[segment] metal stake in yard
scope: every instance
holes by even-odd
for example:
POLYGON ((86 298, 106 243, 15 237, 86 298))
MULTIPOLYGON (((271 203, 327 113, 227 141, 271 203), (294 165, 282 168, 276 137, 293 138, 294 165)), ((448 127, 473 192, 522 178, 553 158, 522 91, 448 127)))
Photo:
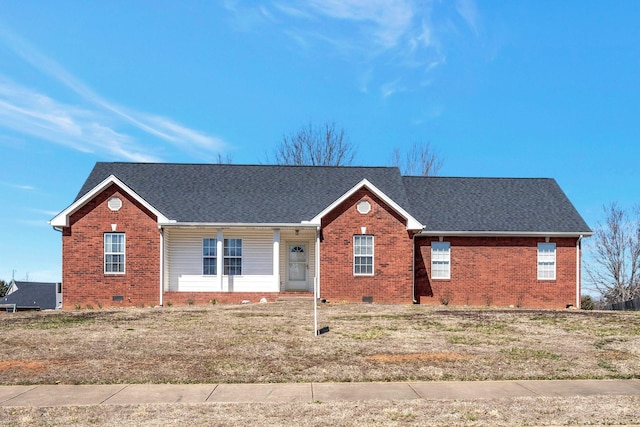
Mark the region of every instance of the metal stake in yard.
POLYGON ((314 336, 318 336, 319 334, 318 329, 317 308, 318 296, 317 277, 314 277, 314 336))

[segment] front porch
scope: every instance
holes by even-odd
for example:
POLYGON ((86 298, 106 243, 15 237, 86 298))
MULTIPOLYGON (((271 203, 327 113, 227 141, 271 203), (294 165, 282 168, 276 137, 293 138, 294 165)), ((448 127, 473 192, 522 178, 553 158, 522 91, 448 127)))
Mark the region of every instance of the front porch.
POLYGON ((238 295, 245 295, 242 299, 256 300, 256 295, 264 295, 269 300, 274 300, 274 295, 287 292, 313 293, 314 284, 318 276, 317 249, 317 235, 315 227, 230 227, 220 228, 177 226, 170 226, 163 229, 163 255, 162 280, 164 293, 170 293, 175 301, 190 301, 207 302, 213 299, 220 302, 238 300, 238 295), (172 294, 185 294, 186 297, 172 294))

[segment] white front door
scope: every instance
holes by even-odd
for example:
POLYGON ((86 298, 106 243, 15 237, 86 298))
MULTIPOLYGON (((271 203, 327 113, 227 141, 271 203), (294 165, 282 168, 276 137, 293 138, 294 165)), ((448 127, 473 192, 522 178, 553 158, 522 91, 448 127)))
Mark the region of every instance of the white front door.
POLYGON ((307 290, 307 245, 298 243, 288 244, 288 289, 293 290, 307 290))

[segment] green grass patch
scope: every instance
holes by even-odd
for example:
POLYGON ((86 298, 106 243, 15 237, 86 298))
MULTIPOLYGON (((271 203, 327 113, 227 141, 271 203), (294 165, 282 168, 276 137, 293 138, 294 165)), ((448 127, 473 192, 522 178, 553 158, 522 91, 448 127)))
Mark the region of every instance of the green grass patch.
POLYGON ((51 329, 72 328, 81 325, 89 324, 95 322, 95 317, 89 317, 81 315, 71 315, 61 314, 63 315, 49 316, 35 317, 23 325, 22 326, 27 329, 38 329, 47 330, 51 329))
POLYGON ((383 338, 391 335, 382 328, 383 327, 378 326, 374 326, 360 333, 344 334, 347 336, 357 340, 375 340, 383 338))

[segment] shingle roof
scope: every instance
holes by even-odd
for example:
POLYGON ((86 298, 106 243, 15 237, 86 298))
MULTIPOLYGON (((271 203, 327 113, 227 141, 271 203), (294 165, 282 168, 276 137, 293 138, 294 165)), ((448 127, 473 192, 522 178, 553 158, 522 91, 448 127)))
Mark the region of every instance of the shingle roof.
POLYGON ((112 174, 169 219, 181 222, 274 224, 272 223, 299 223, 313 218, 365 178, 425 226, 425 231, 476 232, 550 232, 583 234, 591 231, 554 179, 540 178, 461 178, 439 177, 402 177, 396 167, 347 167, 142 163, 101 163, 96 164, 77 196, 76 201, 112 174))
POLYGON ((112 174, 170 219, 181 222, 236 223, 298 223, 311 219, 365 178, 401 206, 407 206, 408 202, 398 169, 386 167, 334 167, 198 164, 124 163, 97 163, 81 190, 76 200, 112 174))
POLYGON ((0 298, 0 303, 16 304, 17 308, 27 308, 56 309, 56 301, 57 283, 29 282, 15 281, 17 290, 10 294, 0 298))
POLYGON ((407 194, 411 201, 409 212, 426 226, 426 230, 439 231, 507 232, 524 232, 591 233, 590 229, 555 180, 546 178, 464 178, 442 177, 403 177, 407 194))

